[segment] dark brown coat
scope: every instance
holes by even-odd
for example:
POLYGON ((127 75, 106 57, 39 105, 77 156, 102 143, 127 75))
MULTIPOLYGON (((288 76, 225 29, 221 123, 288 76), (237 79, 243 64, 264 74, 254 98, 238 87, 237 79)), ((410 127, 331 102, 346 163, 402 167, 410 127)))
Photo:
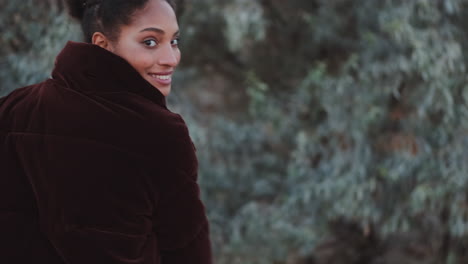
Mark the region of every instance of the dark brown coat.
POLYGON ((200 199, 197 181, 197 161, 194 147, 183 119, 166 108, 164 96, 140 76, 125 60, 95 45, 69 42, 57 58, 51 78, 41 83, 16 90, 0 100, 0 263, 134 264, 211 264, 211 256, 208 225, 204 207, 200 199))

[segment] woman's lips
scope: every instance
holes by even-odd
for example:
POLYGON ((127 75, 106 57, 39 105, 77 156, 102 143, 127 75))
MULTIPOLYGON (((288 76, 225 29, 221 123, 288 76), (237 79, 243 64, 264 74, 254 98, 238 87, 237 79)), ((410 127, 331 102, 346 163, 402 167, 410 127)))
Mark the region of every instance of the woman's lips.
POLYGON ((171 84, 172 80, 172 73, 149 73, 149 74, 153 80, 154 80, 158 83, 163 84, 161 85, 166 85, 171 84))

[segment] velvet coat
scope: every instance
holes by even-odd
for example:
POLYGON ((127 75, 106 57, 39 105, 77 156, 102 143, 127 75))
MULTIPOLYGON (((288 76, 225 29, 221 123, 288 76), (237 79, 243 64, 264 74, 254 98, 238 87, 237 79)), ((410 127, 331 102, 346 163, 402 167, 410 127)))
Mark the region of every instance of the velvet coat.
POLYGON ((0 99, 0 263, 11 264, 36 263, 61 264, 212 264, 208 223, 197 183, 197 161, 194 148, 183 118, 167 109, 164 96, 148 82, 122 58, 98 46, 84 43, 69 42, 57 57, 51 78, 41 83, 18 89, 0 99))

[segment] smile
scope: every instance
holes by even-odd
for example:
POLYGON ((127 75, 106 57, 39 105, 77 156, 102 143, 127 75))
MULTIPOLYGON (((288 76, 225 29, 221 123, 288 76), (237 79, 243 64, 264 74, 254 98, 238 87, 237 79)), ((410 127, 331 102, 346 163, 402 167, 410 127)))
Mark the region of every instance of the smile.
POLYGON ((153 73, 149 73, 149 76, 159 85, 170 85, 172 81, 172 72, 168 72, 168 73, 161 74, 160 72, 159 74, 153 73))
POLYGON ((164 75, 150 74, 150 76, 153 76, 151 77, 156 78, 162 80, 169 80, 171 79, 171 75, 164 75))

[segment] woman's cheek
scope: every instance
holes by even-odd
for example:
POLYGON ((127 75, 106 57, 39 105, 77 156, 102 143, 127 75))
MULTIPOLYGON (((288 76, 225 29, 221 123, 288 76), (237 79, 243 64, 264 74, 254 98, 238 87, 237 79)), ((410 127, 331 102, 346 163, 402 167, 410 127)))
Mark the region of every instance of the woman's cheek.
POLYGON ((142 70, 143 69, 151 68, 154 65, 153 60, 151 55, 146 53, 141 53, 139 54, 134 56, 136 67, 137 67, 142 70))

